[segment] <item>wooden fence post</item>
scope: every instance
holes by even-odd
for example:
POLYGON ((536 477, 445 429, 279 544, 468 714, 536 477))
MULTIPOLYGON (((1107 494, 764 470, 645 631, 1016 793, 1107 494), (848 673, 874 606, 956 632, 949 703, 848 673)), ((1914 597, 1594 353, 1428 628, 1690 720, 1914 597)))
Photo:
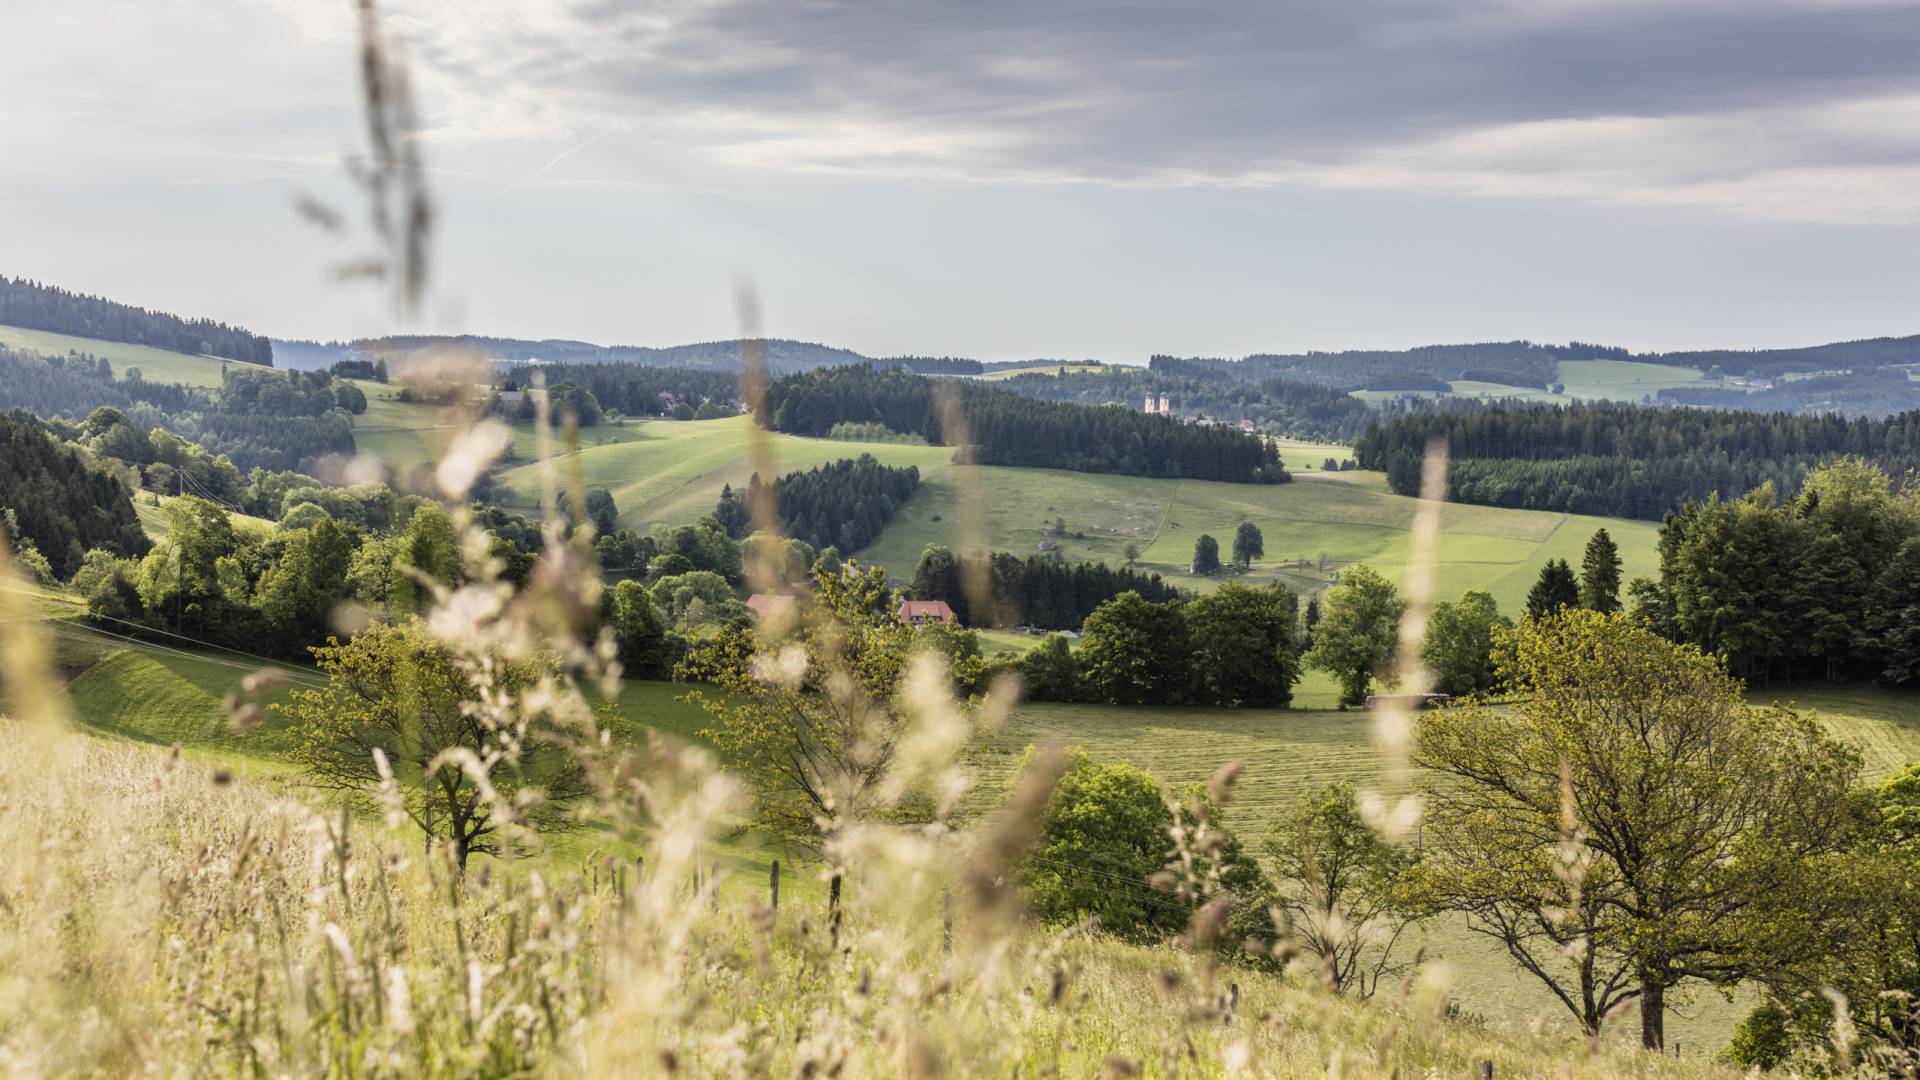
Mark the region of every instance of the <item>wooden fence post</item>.
POLYGON ((1479 1064, 1479 1080, 1493 1080, 1494 1076, 1494 1064, 1492 1060, 1482 1060, 1479 1064))
POLYGON ((774 859, 771 864, 769 886, 769 908, 777 912, 779 900, 780 874, 780 864, 778 859, 774 859))
POLYGON ((718 882, 719 864, 717 860, 711 862, 710 879, 711 886, 710 895, 710 910, 717 913, 719 909, 718 882))

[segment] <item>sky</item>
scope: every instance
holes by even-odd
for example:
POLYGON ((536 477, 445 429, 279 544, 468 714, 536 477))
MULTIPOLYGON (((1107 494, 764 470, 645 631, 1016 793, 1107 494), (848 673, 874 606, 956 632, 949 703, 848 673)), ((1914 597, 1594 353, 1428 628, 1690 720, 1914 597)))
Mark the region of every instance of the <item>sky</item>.
POLYGON ((1920 332, 1920 4, 1882 0, 1196 0, 1164 3, 1002 0, 382 0, 383 23, 402 48, 419 109, 417 138, 436 212, 428 301, 403 314, 376 287, 339 281, 336 268, 370 251, 363 203, 345 164, 365 144, 351 0, 9 0, 0 49, 0 272, 287 337, 343 338, 404 330, 661 345, 737 336, 736 285, 751 282, 767 333, 882 354, 1143 361, 1153 353, 1210 356, 1523 338, 1657 349, 1786 345, 1920 332), (330 234, 294 213, 303 197, 337 208, 350 227, 330 234))

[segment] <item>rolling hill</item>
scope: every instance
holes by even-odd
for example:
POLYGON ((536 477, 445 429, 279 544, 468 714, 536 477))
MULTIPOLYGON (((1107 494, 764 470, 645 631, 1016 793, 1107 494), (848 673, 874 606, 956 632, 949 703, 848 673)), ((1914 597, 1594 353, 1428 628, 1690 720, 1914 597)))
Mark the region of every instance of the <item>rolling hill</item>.
POLYGON ((238 363, 221 358, 168 351, 147 346, 0 325, 0 346, 44 356, 65 356, 71 353, 84 353, 107 359, 113 368, 116 378, 124 378, 127 368, 138 367, 147 381, 202 387, 220 386, 224 364, 238 363))
MULTIPOLYGON (((1247 579, 1283 581, 1298 591, 1318 591, 1341 565, 1364 561, 1395 577, 1406 570, 1407 531, 1418 501, 1391 495, 1379 473, 1324 473, 1308 467, 1346 448, 1294 444, 1282 450, 1299 479, 1289 485, 1265 486, 982 466, 984 536, 977 545, 959 537, 964 495, 948 448, 806 439, 776 434, 770 437, 775 463, 783 473, 869 452, 886 464, 919 467, 923 483, 875 544, 855 555, 905 578, 929 542, 1030 554, 1053 543, 1069 558, 1121 563, 1129 543, 1139 549, 1139 564, 1189 586, 1207 589, 1224 579, 1193 579, 1184 572, 1196 539, 1203 531, 1225 541, 1242 520, 1262 528, 1267 556, 1247 579), (1057 517, 1066 520, 1066 537, 1045 535, 1057 517)), ((691 522, 711 511, 724 484, 745 485, 752 471, 746 456, 747 417, 711 421, 655 422, 583 430, 581 450, 561 462, 588 486, 612 491, 624 528, 691 522)), ((1593 529, 1606 526, 1621 546, 1627 577, 1653 572, 1655 527, 1651 523, 1469 506, 1447 506, 1445 510, 1440 595, 1476 588, 1489 590, 1506 612, 1519 610, 1540 566, 1550 557, 1576 560, 1593 529)), ((509 506, 533 507, 539 488, 538 465, 524 464, 505 470, 499 481, 509 506)), ((362 436, 363 451, 406 455, 422 451, 419 429, 362 436)), ((531 434, 516 433, 516 453, 531 434)))

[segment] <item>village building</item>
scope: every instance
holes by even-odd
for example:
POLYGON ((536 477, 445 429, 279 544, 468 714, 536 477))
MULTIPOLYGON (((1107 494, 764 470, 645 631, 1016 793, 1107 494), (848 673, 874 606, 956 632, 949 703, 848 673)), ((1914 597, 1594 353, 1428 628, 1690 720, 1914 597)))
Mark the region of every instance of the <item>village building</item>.
POLYGON ((904 600, 900 605, 895 615, 901 623, 911 626, 936 625, 952 625, 955 621, 955 616, 949 605, 943 600, 904 600))
POLYGON ((790 614, 795 599, 792 595, 755 593, 748 598, 747 605, 757 619, 764 621, 783 618, 790 614))

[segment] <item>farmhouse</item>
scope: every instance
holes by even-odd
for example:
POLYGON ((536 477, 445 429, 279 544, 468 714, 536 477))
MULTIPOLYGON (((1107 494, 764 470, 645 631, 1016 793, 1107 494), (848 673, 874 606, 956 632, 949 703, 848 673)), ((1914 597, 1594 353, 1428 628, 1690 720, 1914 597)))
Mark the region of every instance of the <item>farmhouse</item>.
POLYGON ((795 598, 791 595, 755 593, 748 598, 747 605, 756 618, 764 621, 785 617, 791 611, 795 598))
POLYGON ((948 604, 941 600, 922 601, 916 600, 905 600, 900 605, 895 615, 901 623, 911 626, 934 625, 952 625, 955 620, 953 612, 948 604))

